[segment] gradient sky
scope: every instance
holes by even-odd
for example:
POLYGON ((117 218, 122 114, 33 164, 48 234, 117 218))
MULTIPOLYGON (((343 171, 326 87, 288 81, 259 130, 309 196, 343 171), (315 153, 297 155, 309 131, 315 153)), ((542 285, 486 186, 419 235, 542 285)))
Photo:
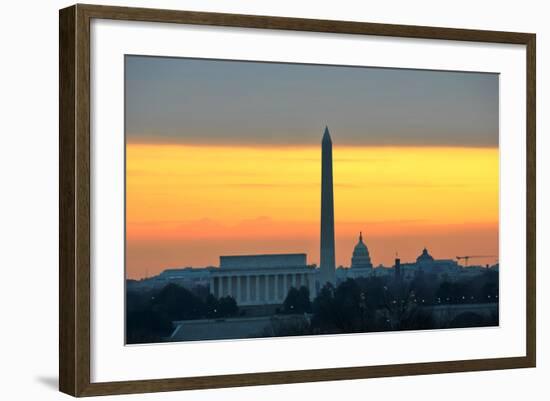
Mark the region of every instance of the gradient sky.
MULTIPOLYGON (((132 278, 155 274, 167 267, 218 265, 218 255, 281 252, 307 252, 309 263, 318 263, 319 247, 321 150, 320 141, 326 123, 333 138, 337 264, 347 266, 359 231, 363 231, 374 263, 391 265, 397 251, 404 261, 414 259, 425 245, 435 257, 451 258, 457 255, 498 255, 498 74, 429 71, 128 56, 126 62, 127 214, 127 275, 132 278)), ((496 257, 478 261, 493 264, 496 257)))

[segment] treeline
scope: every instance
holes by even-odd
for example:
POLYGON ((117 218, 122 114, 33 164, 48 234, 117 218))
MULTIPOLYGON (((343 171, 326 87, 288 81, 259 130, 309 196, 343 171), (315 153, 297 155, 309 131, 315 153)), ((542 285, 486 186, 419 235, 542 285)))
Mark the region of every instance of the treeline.
POLYGON ((173 328, 172 321, 211 318, 222 318, 236 316, 238 312, 238 308, 234 299, 230 296, 222 297, 218 299, 208 292, 208 288, 199 286, 189 290, 176 284, 169 284, 159 290, 144 290, 140 291, 132 290, 127 291, 126 298, 126 340, 128 344, 159 342, 171 334, 173 328))
MULTIPOLYGON (((283 303, 276 313, 283 314, 304 315, 307 319, 283 319, 268 331, 272 335, 278 336, 366 332, 498 325, 498 308, 489 316, 472 313, 464 313, 448 321, 436 322, 432 312, 434 306, 476 303, 493 303, 498 301, 499 286, 498 272, 488 271, 473 278, 452 282, 419 272, 412 281, 402 282, 390 277, 370 277, 349 279, 336 286, 326 284, 312 302, 307 287, 290 289, 283 303)), ((126 335, 128 344, 158 342, 169 336, 173 329, 172 322, 181 320, 234 317, 242 314, 232 296, 215 298, 206 287, 196 287, 190 290, 175 284, 170 284, 159 290, 128 290, 127 295, 126 335)))
POLYGON ((391 277, 372 277, 349 279, 341 283, 336 287, 329 285, 324 286, 314 301, 310 303, 307 288, 291 289, 283 305, 282 313, 311 313, 308 323, 297 321, 277 322, 267 332, 278 336, 328 334, 445 328, 476 327, 498 325, 498 308, 492 308, 490 313, 482 314, 465 312, 447 320, 443 319, 436 319, 433 313, 433 306, 445 309, 445 305, 492 303, 498 301, 498 272, 488 271, 474 278, 453 282, 420 272, 411 282, 400 282, 391 277))
POLYGON ((445 279, 438 279, 434 274, 426 274, 422 272, 417 273, 409 285, 409 290, 413 291, 418 301, 428 305, 447 304, 478 303, 489 303, 498 302, 499 286, 499 275, 497 271, 492 270, 488 270, 476 276, 456 281, 449 281, 445 279))

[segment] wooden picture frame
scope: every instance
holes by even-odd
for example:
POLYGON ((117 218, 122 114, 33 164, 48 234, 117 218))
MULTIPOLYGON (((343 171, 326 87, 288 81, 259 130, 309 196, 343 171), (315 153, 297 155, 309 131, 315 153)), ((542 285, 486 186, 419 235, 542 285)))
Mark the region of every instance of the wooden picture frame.
POLYGON ((86 396, 258 385, 351 379, 534 367, 536 362, 535 192, 535 108, 536 34, 381 24, 260 16, 85 5, 78 4, 61 10, 59 18, 60 37, 59 104, 59 121, 60 125, 59 216, 60 231, 59 244, 60 259, 59 314, 59 387, 62 392, 75 396, 86 396), (527 94, 527 118, 525 122, 527 135, 526 252, 526 356, 407 364, 222 375, 111 382, 92 383, 90 377, 91 352, 90 313, 90 119, 90 21, 95 18, 102 19, 284 30, 383 36, 526 45, 527 94))

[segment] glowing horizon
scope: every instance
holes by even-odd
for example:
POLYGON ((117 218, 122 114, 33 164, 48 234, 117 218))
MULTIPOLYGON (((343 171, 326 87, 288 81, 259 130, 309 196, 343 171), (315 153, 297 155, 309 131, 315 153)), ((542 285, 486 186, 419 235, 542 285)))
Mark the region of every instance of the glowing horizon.
MULTIPOLYGON (((320 211, 320 146, 283 146, 263 145, 233 146, 166 144, 136 144, 129 142, 127 146, 127 277, 136 278, 158 273, 168 267, 185 266, 217 266, 220 254, 237 254, 305 252, 309 263, 318 263, 320 211)), ((348 266, 359 230, 363 233, 374 264, 392 265, 397 251, 403 261, 412 261, 426 245, 437 259, 471 254, 498 255, 498 148, 484 147, 338 146, 335 132, 333 154, 337 265, 348 266)))

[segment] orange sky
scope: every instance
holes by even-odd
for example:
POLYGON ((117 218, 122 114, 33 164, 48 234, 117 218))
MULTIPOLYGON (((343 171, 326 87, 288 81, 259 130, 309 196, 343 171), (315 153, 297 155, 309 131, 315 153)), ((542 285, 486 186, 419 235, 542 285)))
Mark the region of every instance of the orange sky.
MULTIPOLYGON (((132 279, 155 274, 168 267, 217 265, 221 254, 236 254, 306 252, 310 263, 318 263, 320 211, 321 146, 282 147, 274 146, 243 147, 127 143, 127 275, 132 279)), ((337 265, 348 266, 359 231, 363 231, 374 264, 392 265, 396 251, 405 262, 414 259, 425 245, 436 258, 452 258, 458 255, 498 255, 498 148, 334 146, 333 151, 336 246, 337 265)), ((479 263, 494 263, 496 258, 474 260, 479 263)))

